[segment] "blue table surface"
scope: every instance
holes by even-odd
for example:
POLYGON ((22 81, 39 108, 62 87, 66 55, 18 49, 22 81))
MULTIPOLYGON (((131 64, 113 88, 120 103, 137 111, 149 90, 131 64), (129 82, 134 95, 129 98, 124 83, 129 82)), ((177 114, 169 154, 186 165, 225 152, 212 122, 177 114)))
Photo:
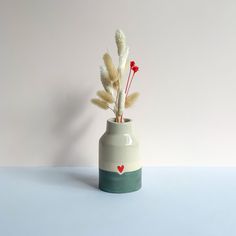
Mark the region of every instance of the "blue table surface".
POLYGON ((68 167, 37 167, 33 168, 0 168, 0 236, 66 236, 123 235, 198 236, 236 236, 236 168, 206 168, 198 167, 194 168, 166 167, 152 167, 143 169, 143 187, 140 191, 126 194, 113 194, 103 192, 97 189, 98 179, 98 172, 96 168, 68 167))

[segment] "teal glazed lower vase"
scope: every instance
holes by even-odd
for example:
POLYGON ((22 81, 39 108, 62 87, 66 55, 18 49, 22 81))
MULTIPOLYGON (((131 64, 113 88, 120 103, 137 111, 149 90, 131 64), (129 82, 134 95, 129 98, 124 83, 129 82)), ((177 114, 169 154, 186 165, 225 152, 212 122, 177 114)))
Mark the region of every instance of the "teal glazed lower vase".
POLYGON ((106 131, 100 139, 99 142, 99 189, 106 192, 115 193, 126 193, 136 191, 140 189, 142 185, 142 171, 141 164, 139 156, 139 146, 138 141, 134 134, 133 125, 133 121, 129 119, 125 119, 124 123, 116 123, 114 118, 107 120, 107 124, 106 131))

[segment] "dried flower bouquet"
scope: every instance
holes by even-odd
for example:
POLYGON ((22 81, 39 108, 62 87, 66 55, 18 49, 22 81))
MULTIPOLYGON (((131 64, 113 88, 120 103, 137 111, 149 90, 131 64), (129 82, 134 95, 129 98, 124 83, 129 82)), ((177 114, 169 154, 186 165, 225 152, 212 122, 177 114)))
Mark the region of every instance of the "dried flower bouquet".
POLYGON ((135 75, 139 68, 133 60, 129 62, 129 48, 126 44, 126 38, 124 34, 121 30, 117 30, 115 34, 115 39, 119 58, 119 62, 117 67, 115 66, 111 57, 108 52, 103 55, 104 66, 100 66, 100 77, 104 90, 98 91, 97 94, 98 98, 91 99, 92 103, 103 109, 110 109, 115 115, 115 121, 119 123, 125 122, 123 116, 125 108, 128 108, 132 106, 140 94, 137 91, 129 95, 130 88, 133 81, 135 75), (124 76, 126 71, 129 66, 129 72, 125 87, 124 84, 124 76))

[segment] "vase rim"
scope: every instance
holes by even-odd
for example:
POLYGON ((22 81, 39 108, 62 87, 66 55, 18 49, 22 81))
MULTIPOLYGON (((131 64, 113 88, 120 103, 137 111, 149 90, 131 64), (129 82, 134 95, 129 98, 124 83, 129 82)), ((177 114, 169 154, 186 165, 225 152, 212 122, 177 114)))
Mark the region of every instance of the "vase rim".
POLYGON ((119 134, 132 133, 133 131, 133 123, 131 119, 125 118, 125 122, 120 123, 116 122, 115 123, 115 118, 111 118, 107 120, 107 128, 106 130, 108 133, 119 134))
POLYGON ((124 118, 124 122, 120 123, 116 122, 115 119, 116 118, 111 118, 107 120, 109 123, 117 125, 124 125, 132 123, 132 119, 128 118, 124 118))

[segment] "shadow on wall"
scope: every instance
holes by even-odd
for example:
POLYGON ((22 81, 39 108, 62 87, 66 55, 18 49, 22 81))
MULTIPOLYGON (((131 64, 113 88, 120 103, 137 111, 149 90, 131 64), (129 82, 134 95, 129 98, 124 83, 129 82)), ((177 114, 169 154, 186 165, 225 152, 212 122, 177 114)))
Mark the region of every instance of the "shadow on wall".
POLYGON ((53 102, 53 106, 55 118, 54 119, 54 124, 52 132, 55 139, 56 145, 56 150, 54 158, 54 163, 51 163, 56 166, 81 165, 85 166, 89 164, 88 162, 89 158, 86 153, 86 148, 83 144, 84 138, 94 119, 93 117, 88 115, 86 111, 89 105, 89 101, 91 97, 91 93, 92 89, 90 88, 79 92, 74 90, 69 91, 62 91, 55 96, 53 102))

